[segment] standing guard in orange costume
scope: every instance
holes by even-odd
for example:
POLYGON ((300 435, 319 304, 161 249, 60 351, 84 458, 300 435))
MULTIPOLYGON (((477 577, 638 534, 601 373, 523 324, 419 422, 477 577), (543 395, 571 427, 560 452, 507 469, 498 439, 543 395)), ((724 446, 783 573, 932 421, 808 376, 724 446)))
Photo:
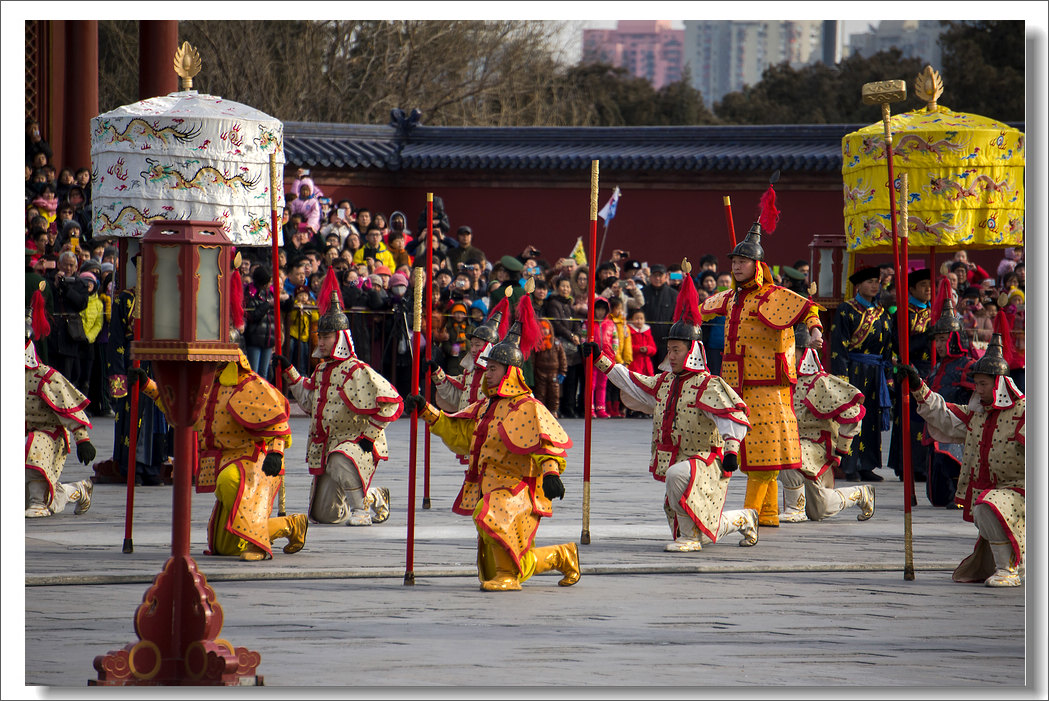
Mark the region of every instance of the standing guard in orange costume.
POLYGON ((720 375, 742 398, 749 410, 750 428, 743 443, 740 455, 741 469, 748 477, 744 508, 758 510, 760 526, 775 527, 779 524, 777 477, 780 469, 798 469, 802 464, 797 422, 792 407, 792 391, 796 378, 793 326, 802 321, 811 333, 810 348, 822 348, 822 328, 814 302, 774 283, 760 243, 761 233, 772 233, 778 220, 772 184, 761 198, 761 214, 744 239, 730 254, 734 287, 707 298, 700 307, 704 319, 725 316, 725 346, 720 375))
MULTIPOLYGON (((272 557, 272 540, 288 538, 284 553, 296 553, 304 546, 308 524, 305 514, 270 518, 273 502, 278 490, 285 447, 290 445, 289 404, 280 392, 251 369, 246 356, 240 351, 238 361, 230 362, 219 372, 206 397, 202 411, 194 426, 199 442, 199 466, 196 477, 196 491, 215 493, 216 501, 208 526, 208 554, 239 556, 241 560, 256 561, 272 557)), ((142 391, 164 409, 157 385, 141 369, 131 368, 128 376, 142 384, 142 391)))
POLYGON ((533 543, 541 518, 552 516, 552 498, 563 498, 564 490, 560 477, 566 466, 566 452, 572 441, 546 407, 533 397, 521 373, 521 364, 539 342, 539 331, 529 297, 525 295, 518 306, 518 319, 502 341, 491 349, 481 388, 483 397, 460 412, 448 415, 427 403, 421 395, 412 395, 405 400, 407 410, 417 409, 432 431, 456 454, 470 456, 462 488, 453 505, 454 513, 472 516, 478 532, 478 575, 484 591, 521 590, 520 583, 537 573, 555 569, 564 574, 558 585, 569 586, 580 580, 577 548, 574 542, 538 548, 533 543))

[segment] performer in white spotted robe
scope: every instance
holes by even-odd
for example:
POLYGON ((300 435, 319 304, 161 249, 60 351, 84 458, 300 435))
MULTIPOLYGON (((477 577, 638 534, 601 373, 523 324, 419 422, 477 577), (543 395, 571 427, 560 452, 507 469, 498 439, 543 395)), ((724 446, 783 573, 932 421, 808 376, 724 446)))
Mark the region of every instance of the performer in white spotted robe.
POLYGON ((299 406, 311 416, 310 435, 307 450, 308 470, 314 477, 310 498, 309 517, 319 523, 346 523, 352 526, 366 526, 388 519, 389 489, 370 486, 379 462, 389 459, 385 428, 402 414, 403 401, 391 383, 356 356, 346 319, 336 297, 318 322, 318 348, 314 355, 323 359, 309 378, 303 378, 285 357, 279 356, 275 359, 283 368, 287 386, 299 406))
POLYGON ((1025 397, 1009 377, 1009 364, 1003 359, 1000 335, 995 334, 984 356, 972 365, 972 374, 975 390, 967 405, 948 403, 938 394, 931 391, 910 365, 912 394, 918 402, 917 409, 935 441, 963 442, 963 458, 955 498, 963 510, 963 519, 975 523, 979 533, 974 552, 959 564, 953 574, 954 582, 982 582, 991 587, 1021 586, 1023 582, 1026 545, 1025 532, 1025 397))
POLYGON ((836 514, 847 507, 857 505, 861 510, 856 519, 864 521, 874 516, 874 489, 869 485, 835 488, 832 468, 850 453, 853 440, 860 433, 865 410, 863 393, 843 379, 825 372, 814 349, 808 347, 809 335, 803 324, 795 325, 795 346, 799 357, 797 373, 798 380, 793 395, 793 408, 797 419, 802 459, 800 469, 780 470, 779 479, 783 486, 783 509, 780 514, 780 522, 820 521, 836 514))
POLYGON ((55 369, 40 362, 32 341, 27 338, 25 342, 25 517, 30 518, 47 517, 63 511, 68 503, 75 503, 75 514, 79 515, 90 509, 93 481, 87 479, 72 483, 61 483, 60 478, 73 441, 76 445, 77 457, 86 465, 94 458, 95 452, 87 430, 92 426, 85 412, 89 401, 72 383, 55 369))
MULTIPOLYGON (((604 373, 621 392, 621 401, 627 408, 653 415, 652 453, 649 469, 655 479, 666 483, 665 512, 674 541, 664 547, 668 552, 693 552, 733 532, 743 535, 739 545, 748 547, 757 543, 757 512, 752 509, 724 511, 729 480, 738 463, 738 451, 749 427, 747 408, 740 396, 719 376, 710 374, 706 367, 699 313, 691 278, 686 272, 672 326, 667 336, 668 353, 658 375, 646 375, 629 370, 602 353, 594 359, 594 368, 604 373)), ((599 354, 596 344, 588 342, 580 346, 585 354, 599 354)))

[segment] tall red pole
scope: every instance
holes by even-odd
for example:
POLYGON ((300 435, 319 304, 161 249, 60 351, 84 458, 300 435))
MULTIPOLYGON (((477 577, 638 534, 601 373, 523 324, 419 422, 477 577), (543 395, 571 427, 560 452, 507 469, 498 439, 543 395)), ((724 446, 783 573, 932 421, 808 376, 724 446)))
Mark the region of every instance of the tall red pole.
MULTIPOLYGON (((277 195, 278 187, 278 176, 275 150, 270 156, 271 233, 273 269, 272 279, 274 287, 274 320, 275 340, 274 355, 281 355, 282 339, 280 300, 279 263, 279 255, 278 236, 280 220, 278 209, 279 204, 277 195)), ((282 517, 286 516, 286 496, 285 475, 283 471, 280 476, 278 499, 278 516, 282 517)), ((280 391, 282 387, 282 374, 280 370, 275 368, 274 375, 274 386, 280 391)), ((235 275, 239 276, 239 271, 234 271, 235 275)))
MULTIPOLYGON (((433 255, 433 193, 427 193, 427 217, 428 223, 427 230, 429 238, 426 248, 426 256, 427 260, 425 289, 426 293, 426 356, 427 364, 424 395, 429 403, 430 397, 432 371, 428 362, 432 360, 433 333, 432 324, 433 300, 433 273, 432 269, 433 255)), ((425 427, 424 448, 424 494, 422 508, 427 509, 431 508, 430 497, 430 449, 431 433, 428 423, 425 427)))
MULTIPOLYGON (((896 271, 897 305, 897 330, 900 360, 904 364, 909 364, 909 311, 906 258, 908 254, 906 225, 903 229, 902 238, 897 225, 896 191, 891 130, 889 119, 889 105, 885 102, 882 106, 889 180, 888 185, 890 204, 890 215, 896 271)), ((911 463, 910 400, 908 379, 906 374, 899 374, 896 380, 901 383, 900 415, 901 419, 901 450, 904 484, 905 567, 904 572, 905 580, 913 580, 915 576, 913 562, 911 529, 912 525, 911 507, 914 494, 913 473, 911 463)), ((903 174, 901 191, 906 192, 906 174, 903 174)))
POLYGON ((727 196, 723 196, 723 201, 725 213, 726 223, 730 237, 732 249, 734 249, 737 243, 734 229, 734 225, 730 197, 726 195, 727 196))
MULTIPOLYGON (((413 568, 414 554, 415 509, 418 424, 418 409, 413 409, 410 426, 407 533, 406 544, 406 569, 404 577, 404 585, 414 585, 415 581, 413 568)), ((413 272, 414 303, 413 312, 413 331, 412 344, 413 354, 411 390, 416 396, 419 392, 420 374, 419 370, 420 340, 422 310, 422 298, 426 276, 417 266, 413 272)))
MULTIPOLYGON (((585 422, 583 483, 583 520, 580 544, 589 544, 591 539, 589 527, 590 515, 590 478, 593 395, 593 366, 594 358, 591 354, 585 361, 585 422)), ((593 160, 591 164, 589 254, 588 314, 587 323, 587 340, 592 343, 595 337, 594 326, 594 311, 597 258, 596 242, 598 201, 599 160, 593 160)))

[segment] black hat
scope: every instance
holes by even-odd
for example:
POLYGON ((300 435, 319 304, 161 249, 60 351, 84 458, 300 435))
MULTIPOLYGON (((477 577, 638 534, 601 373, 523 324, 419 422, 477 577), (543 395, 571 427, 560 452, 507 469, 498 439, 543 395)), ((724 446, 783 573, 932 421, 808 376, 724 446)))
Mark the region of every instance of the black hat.
POLYGON ((910 272, 907 277, 907 283, 909 288, 924 280, 930 280, 931 277, 930 270, 926 268, 921 269, 910 272))
POLYGON ((760 244, 760 238, 762 233, 762 229, 759 222, 755 222, 746 235, 743 241, 739 242, 729 255, 729 257, 737 256, 750 259, 756 261, 764 261, 764 255, 763 249, 760 244))
POLYGON ((657 263, 650 266, 650 273, 666 273, 667 269, 665 265, 657 263))
POLYGON ((340 307, 339 296, 337 291, 333 290, 330 295, 330 300, 327 311, 319 318, 317 327, 318 333, 334 333, 349 328, 348 320, 345 314, 340 307))
POLYGON ((856 270, 853 274, 849 276, 848 280, 852 285, 856 286, 870 279, 876 279, 880 277, 880 268, 875 266, 869 266, 856 270))
POLYGON ((470 226, 465 225, 458 227, 455 235, 464 234, 472 234, 472 230, 470 226))
POLYGON ((961 332, 962 327, 954 312, 954 307, 950 295, 947 295, 944 300, 941 312, 936 322, 933 326, 931 330, 934 335, 939 334, 949 334, 953 332, 961 332))
POLYGON ((1002 339, 1001 334, 996 333, 992 337, 985 354, 971 366, 971 375, 982 374, 995 376, 1000 375, 1008 376, 1010 372, 1009 363, 1003 358, 1002 339))
POLYGON ((495 344, 499 342, 498 328, 502 318, 502 311, 495 310, 492 314, 484 323, 480 324, 467 334, 488 343, 495 344))
POLYGON ((520 348, 521 334, 521 323, 516 320, 507 333, 506 337, 494 345, 490 351, 488 357, 490 361, 495 361, 507 366, 521 367, 524 361, 524 357, 520 348))

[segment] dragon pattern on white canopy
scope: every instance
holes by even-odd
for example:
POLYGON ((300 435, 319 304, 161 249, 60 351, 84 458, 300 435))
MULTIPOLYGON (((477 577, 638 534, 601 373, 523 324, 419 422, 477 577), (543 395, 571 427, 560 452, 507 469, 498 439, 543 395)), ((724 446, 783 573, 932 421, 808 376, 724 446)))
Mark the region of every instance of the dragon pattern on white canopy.
POLYGON ((283 123, 251 107, 189 89, 129 104, 93 118, 91 126, 93 232, 97 236, 142 238, 154 219, 220 221, 226 234, 238 246, 270 245, 271 194, 270 155, 276 154, 277 209, 283 209, 283 123))

